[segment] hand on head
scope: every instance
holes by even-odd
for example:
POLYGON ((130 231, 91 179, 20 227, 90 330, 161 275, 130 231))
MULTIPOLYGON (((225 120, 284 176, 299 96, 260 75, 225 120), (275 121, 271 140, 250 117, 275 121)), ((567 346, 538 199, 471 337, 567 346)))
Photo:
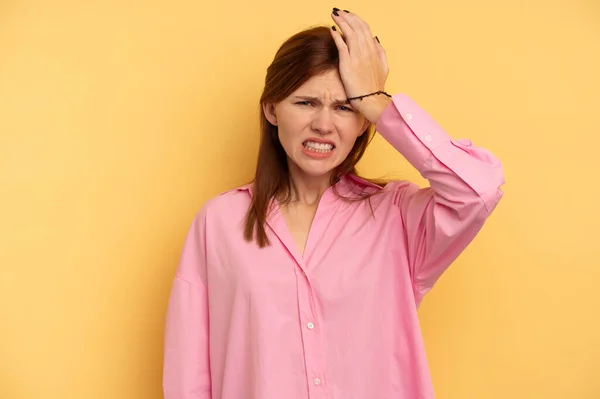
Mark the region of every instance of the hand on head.
MULTIPOLYGON (((356 97, 371 93, 385 90, 385 84, 389 71, 385 51, 377 37, 373 37, 369 25, 357 15, 351 12, 334 8, 331 17, 340 29, 332 26, 331 33, 339 52, 339 65, 340 77, 345 88, 348 98, 356 97)), ((354 101, 352 105, 360 110, 361 101, 354 101)))

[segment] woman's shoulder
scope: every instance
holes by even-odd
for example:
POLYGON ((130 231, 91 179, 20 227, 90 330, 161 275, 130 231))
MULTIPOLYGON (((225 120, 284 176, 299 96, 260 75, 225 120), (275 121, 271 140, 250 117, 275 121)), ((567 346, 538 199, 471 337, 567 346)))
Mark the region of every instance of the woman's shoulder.
POLYGON ((197 213, 197 217, 203 219, 227 221, 236 221, 244 217, 251 202, 251 194, 252 184, 250 183, 223 191, 205 201, 197 213))
POLYGON ((415 183, 406 180, 392 179, 368 179, 354 175, 350 175, 348 180, 351 182, 352 190, 360 192, 362 194, 366 194, 370 197, 393 197, 407 190, 410 191, 418 190, 419 188, 415 183))

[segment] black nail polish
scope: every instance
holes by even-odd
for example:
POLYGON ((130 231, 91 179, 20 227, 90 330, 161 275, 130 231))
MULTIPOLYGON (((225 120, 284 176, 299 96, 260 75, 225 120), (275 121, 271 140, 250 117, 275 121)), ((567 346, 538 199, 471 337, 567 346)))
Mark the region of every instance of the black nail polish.
POLYGON ((340 11, 340 9, 336 7, 335 8, 334 6, 333 11, 340 11))
POLYGON ((379 44, 380 42, 380 41, 376 35, 375 39, 376 39, 379 44))
POLYGON ((337 30, 335 26, 332 26, 332 30, 334 31, 338 31, 337 30))
POLYGON ((346 10, 342 10, 345 11, 343 12, 350 13, 350 11, 346 10))
POLYGON ((333 11, 333 13, 335 16, 339 16, 338 12, 337 11, 333 11))

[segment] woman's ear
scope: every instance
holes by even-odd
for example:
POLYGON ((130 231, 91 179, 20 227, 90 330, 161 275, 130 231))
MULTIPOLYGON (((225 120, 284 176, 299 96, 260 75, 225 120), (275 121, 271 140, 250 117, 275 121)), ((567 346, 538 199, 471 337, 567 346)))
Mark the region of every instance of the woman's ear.
POLYGON ((275 111, 275 107, 273 103, 263 103, 262 105, 264 114, 266 119, 273 125, 276 126, 278 125, 276 113, 275 111))
POLYGON ((368 128, 371 123, 370 122, 367 118, 363 118, 365 119, 360 131, 361 133, 358 135, 360 136, 365 133, 367 128, 368 128))

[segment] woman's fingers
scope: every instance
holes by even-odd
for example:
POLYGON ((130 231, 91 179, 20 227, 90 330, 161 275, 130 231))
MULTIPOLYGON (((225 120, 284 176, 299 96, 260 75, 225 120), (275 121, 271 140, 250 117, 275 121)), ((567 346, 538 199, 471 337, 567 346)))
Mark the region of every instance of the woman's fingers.
POLYGON ((340 59, 344 59, 347 55, 348 53, 348 49, 347 44, 346 44, 341 36, 341 33, 337 30, 335 26, 331 27, 330 31, 338 49, 340 59))
POLYGON ((338 25, 340 29, 342 34, 346 37, 347 43, 354 42, 357 38, 357 34, 354 30, 342 16, 346 12, 340 11, 335 11, 335 9, 332 13, 332 18, 337 25, 338 25))
POLYGON ((361 31, 365 39, 373 37, 371 30, 369 26, 366 21, 356 14, 350 12, 343 14, 345 18, 349 21, 350 26, 352 26, 355 31, 361 31))
POLYGON ((374 48, 371 42, 372 36, 369 26, 359 17, 355 14, 343 11, 337 11, 334 9, 332 17, 348 40, 350 51, 359 50, 366 47, 374 51, 374 48), (353 45, 359 46, 359 48, 353 49, 353 45))

